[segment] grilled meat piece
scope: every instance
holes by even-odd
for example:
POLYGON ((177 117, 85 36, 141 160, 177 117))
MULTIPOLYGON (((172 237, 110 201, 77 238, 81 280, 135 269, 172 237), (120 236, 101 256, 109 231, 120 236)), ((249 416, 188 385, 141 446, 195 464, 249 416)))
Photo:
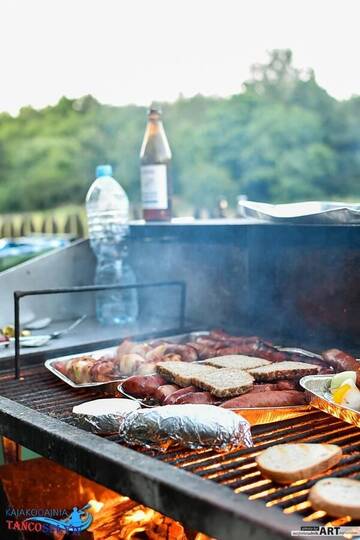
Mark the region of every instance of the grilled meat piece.
POLYGON ((198 354, 196 349, 192 345, 188 344, 169 344, 169 345, 165 352, 166 356, 171 354, 180 355, 182 361, 187 362, 194 362, 198 360, 198 354))
POLYGON ((354 357, 347 353, 337 349, 332 349, 326 351, 321 354, 323 358, 326 363, 334 368, 336 372, 347 371, 355 371, 357 374, 357 385, 360 386, 360 364, 354 357))
POLYGON ((154 347, 154 348, 147 352, 145 357, 147 362, 152 362, 156 363, 162 361, 166 350, 168 348, 168 344, 166 343, 161 343, 161 344, 154 347))
POLYGON ((159 386, 166 385, 167 383, 165 379, 159 375, 146 375, 144 376, 133 376, 124 381, 122 385, 123 390, 128 394, 132 396, 145 399, 143 398, 153 397, 159 386))
POLYGON ((114 363, 113 358, 109 357, 102 357, 94 363, 91 369, 91 378, 93 382, 107 382, 116 379, 118 373, 115 367, 114 363))
POLYGON ((281 391, 284 390, 284 391, 289 390, 294 390, 298 387, 295 381, 287 380, 283 380, 274 383, 258 384, 254 384, 252 390, 250 390, 250 393, 261 392, 265 392, 277 390, 281 391))
POLYGON ((71 379, 74 382, 78 384, 92 382, 92 367, 98 362, 93 358, 87 355, 75 358, 65 363, 63 367, 61 372, 71 379))
POLYGON ((116 354, 119 358, 120 357, 124 354, 127 354, 131 352, 135 344, 130 340, 126 338, 120 343, 121 344, 117 347, 116 354))
POLYGON ((68 365, 71 361, 70 362, 66 361, 58 361, 53 363, 53 367, 62 374, 66 376, 68 376, 68 365))
POLYGON ((212 404, 216 403, 214 398, 209 392, 205 392, 197 391, 198 392, 194 392, 188 393, 179 397, 178 398, 175 403, 176 405, 185 404, 212 404))
POLYGON ((276 391, 260 392, 251 392, 224 402, 220 407, 229 408, 242 408, 265 407, 272 407, 289 406, 302 405, 306 403, 304 392, 293 390, 274 390, 276 391))
POLYGON ((120 357, 125 354, 133 353, 135 354, 139 354, 144 357, 145 357, 146 353, 152 349, 151 345, 145 342, 146 343, 135 343, 129 340, 130 339, 125 339, 118 347, 116 353, 117 356, 120 357))
POLYGON ((205 345, 200 343, 194 342, 189 342, 188 345, 195 349, 197 353, 199 359, 202 360, 215 357, 222 355, 218 353, 219 348, 216 347, 216 345, 205 345))
POLYGON ((120 374, 125 375, 131 375, 136 373, 141 365, 145 363, 146 361, 143 356, 137 353, 128 353, 120 356, 116 356, 114 363, 115 368, 120 374))
POLYGON ((156 363, 154 362, 146 362, 146 361, 139 365, 137 370, 136 373, 138 375, 148 375, 155 374, 156 372, 156 363))
POLYGON ((232 343, 230 341, 218 340, 212 339, 208 336, 201 336, 196 339, 196 345, 197 345, 214 348, 215 350, 218 349, 222 348, 226 345, 223 344, 225 343, 229 345, 232 343))
POLYGON ((252 343, 256 343, 260 341, 271 347, 272 343, 268 341, 261 340, 258 336, 232 336, 228 334, 222 330, 214 330, 209 333, 209 338, 218 341, 228 342, 234 344, 246 344, 250 345, 252 343))
POLYGON ((177 392, 175 391, 179 390, 179 386, 169 384, 165 384, 158 387, 154 394, 154 399, 163 404, 166 398, 177 392))
POLYGON ((163 403, 165 405, 171 405, 176 403, 178 398, 190 393, 198 392, 198 388, 194 386, 187 386, 189 387, 181 388, 167 397, 166 398, 163 403))

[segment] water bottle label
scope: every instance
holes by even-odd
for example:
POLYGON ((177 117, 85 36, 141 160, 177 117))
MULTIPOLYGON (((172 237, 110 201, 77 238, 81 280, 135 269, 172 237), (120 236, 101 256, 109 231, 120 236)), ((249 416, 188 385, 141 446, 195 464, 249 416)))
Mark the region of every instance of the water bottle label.
POLYGON ((167 166, 164 164, 160 164, 156 165, 147 165, 141 167, 141 180, 142 202, 143 209, 168 209, 167 171, 167 166))

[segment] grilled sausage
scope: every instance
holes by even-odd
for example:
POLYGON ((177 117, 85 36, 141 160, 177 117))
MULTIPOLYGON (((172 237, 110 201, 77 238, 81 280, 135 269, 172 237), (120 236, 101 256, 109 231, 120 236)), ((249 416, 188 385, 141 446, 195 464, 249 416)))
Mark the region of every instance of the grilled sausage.
POLYGON ((264 407, 273 407, 288 406, 301 405, 305 403, 305 394, 302 392, 294 390, 274 390, 276 391, 262 392, 251 392, 224 402, 220 407, 231 408, 241 408, 264 407))
POLYGON ((247 393, 258 393, 267 392, 271 391, 278 390, 277 385, 277 383, 270 383, 266 384, 254 384, 252 389, 247 393))
POLYGON ((179 390, 179 386, 174 385, 170 384, 166 384, 158 387, 153 396, 159 403, 164 403, 165 399, 173 394, 178 390, 179 390))
POLYGON ((340 350, 336 349, 331 349, 322 353, 322 357, 327 364, 334 368, 335 372, 348 371, 353 371, 357 372, 357 385, 360 386, 360 363, 352 356, 340 350))
MULTIPOLYGON (((255 342, 260 340, 260 338, 256 336, 233 336, 229 334, 222 330, 214 330, 210 332, 211 333, 207 337, 213 340, 218 341, 229 341, 233 343, 248 343, 255 342)), ((270 341, 265 343, 271 345, 270 341)))
POLYGON ((279 381, 275 383, 257 384, 253 384, 253 389, 249 392, 253 393, 260 392, 267 392, 277 390, 279 391, 294 390, 296 389, 296 382, 291 380, 282 380, 284 381, 279 381))
POLYGON ((184 395, 191 393, 198 392, 198 388, 194 386, 190 386, 182 388, 181 388, 175 392, 170 395, 166 397, 163 403, 165 405, 171 405, 176 403, 178 398, 179 398, 184 395))
POLYGON ((193 404, 213 404, 215 401, 212 395, 208 392, 202 392, 198 391, 200 392, 194 392, 188 393, 179 397, 176 401, 176 404, 186 404, 184 403, 193 404))
POLYGON ((296 381, 288 380, 281 380, 276 383, 275 384, 277 390, 294 390, 297 388, 297 384, 296 381))
POLYGON ((224 344, 232 345, 230 341, 223 341, 225 340, 218 341, 207 336, 201 336, 196 339, 196 345, 214 348, 215 350, 221 348, 225 346, 224 344))
POLYGON ((159 386, 166 384, 166 380, 159 375, 148 375, 146 376, 133 376, 124 381, 122 387, 125 392, 135 397, 144 398, 153 397, 155 393, 159 386))

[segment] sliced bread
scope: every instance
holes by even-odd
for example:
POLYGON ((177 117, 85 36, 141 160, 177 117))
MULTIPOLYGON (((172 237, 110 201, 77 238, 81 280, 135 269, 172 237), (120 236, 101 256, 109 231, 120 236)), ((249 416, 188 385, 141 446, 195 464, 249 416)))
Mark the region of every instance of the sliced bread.
POLYGON ((277 380, 282 379, 292 379, 301 377, 308 375, 317 374, 319 367, 305 362, 281 361, 283 362, 276 362, 269 365, 253 368, 247 370, 254 378, 255 380, 260 382, 277 380))
POLYGON ((353 519, 360 520, 360 481, 347 478, 335 478, 327 478, 319 480, 310 490, 309 499, 314 510, 321 510, 333 517, 338 517, 349 516, 353 519))
POLYGON ((203 363, 207 365, 213 366, 217 368, 233 368, 245 370, 258 367, 267 365, 271 363, 270 361, 264 359, 242 355, 225 355, 227 356, 222 356, 208 359, 203 363))
POLYGON ((297 443, 299 444, 282 444, 273 446, 260 453, 255 459, 260 470, 265 477, 281 484, 285 484, 309 478, 314 475, 325 471, 337 464, 342 456, 342 450, 338 445, 328 444, 297 443))
POLYGON ((202 364, 173 361, 167 361, 165 362, 161 362, 156 365, 157 372, 167 380, 176 384, 179 386, 184 387, 192 385, 194 376, 200 374, 209 374, 218 370, 214 367, 208 366, 202 364))
POLYGON ((208 373, 197 373, 192 378, 192 384, 208 391, 213 395, 221 398, 237 396, 246 392, 252 388, 254 380, 252 376, 248 374, 248 372, 237 369, 229 368, 225 368, 221 369, 213 368, 216 371, 208 373))

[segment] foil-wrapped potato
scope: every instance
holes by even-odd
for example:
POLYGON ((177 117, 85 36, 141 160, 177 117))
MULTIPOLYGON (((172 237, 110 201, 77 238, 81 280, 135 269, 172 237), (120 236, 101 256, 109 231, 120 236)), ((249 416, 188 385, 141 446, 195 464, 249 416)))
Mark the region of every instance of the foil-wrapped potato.
POLYGON ((164 451, 170 446, 175 444, 194 449, 208 447, 216 449, 227 449, 242 446, 252 447, 250 425, 246 420, 232 411, 211 405, 202 405, 185 404, 181 405, 168 405, 135 411, 126 416, 121 422, 119 432, 120 436, 127 444, 144 446, 150 448, 164 451))

